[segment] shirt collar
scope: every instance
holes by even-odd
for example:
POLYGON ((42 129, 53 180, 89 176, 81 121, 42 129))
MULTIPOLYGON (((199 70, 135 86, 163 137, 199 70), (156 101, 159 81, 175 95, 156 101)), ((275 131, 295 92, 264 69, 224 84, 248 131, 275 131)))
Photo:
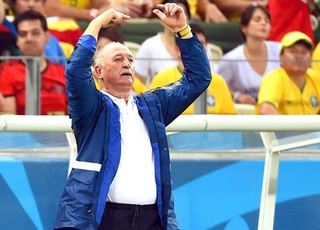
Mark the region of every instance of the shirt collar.
POLYGON ((132 95, 129 96, 127 104, 123 98, 118 98, 112 95, 105 91, 103 91, 101 90, 102 93, 110 97, 113 102, 118 106, 121 113, 123 112, 132 111, 134 109, 135 103, 135 102, 132 95))

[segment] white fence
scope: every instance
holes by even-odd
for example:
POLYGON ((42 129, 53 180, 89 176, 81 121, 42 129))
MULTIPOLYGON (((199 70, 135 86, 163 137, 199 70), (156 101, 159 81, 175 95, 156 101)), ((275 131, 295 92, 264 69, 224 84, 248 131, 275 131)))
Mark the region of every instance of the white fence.
MULTIPOLYGON (((281 151, 283 151, 308 145, 320 143, 320 136, 316 136, 310 139, 296 138, 290 144, 290 141, 284 144, 279 143, 274 131, 298 131, 307 132, 320 131, 320 116, 297 115, 289 116, 269 116, 247 115, 238 116, 234 115, 182 115, 166 128, 168 132, 186 132, 209 131, 259 131, 266 151, 265 159, 264 174, 261 198, 258 228, 260 230, 273 230, 274 216, 276 200, 276 191, 278 176, 278 169, 281 151)), ((73 153, 77 150, 71 134, 71 121, 68 116, 36 116, 28 115, 24 116, 14 115, 0 115, 0 132, 64 132, 68 134, 67 137, 73 153)), ((75 156, 70 155, 71 159, 75 156)))
MULTIPOLYGON (((199 131, 257 131, 261 132, 274 131, 320 131, 320 116, 314 115, 293 115, 287 116, 263 115, 244 115, 240 116, 234 115, 209 115, 182 115, 166 128, 168 132, 199 131)), ((71 132, 71 121, 68 116, 51 116, 29 115, 20 116, 18 115, 0 115, 0 131, 11 132, 39 132, 43 131, 52 132, 71 132)))

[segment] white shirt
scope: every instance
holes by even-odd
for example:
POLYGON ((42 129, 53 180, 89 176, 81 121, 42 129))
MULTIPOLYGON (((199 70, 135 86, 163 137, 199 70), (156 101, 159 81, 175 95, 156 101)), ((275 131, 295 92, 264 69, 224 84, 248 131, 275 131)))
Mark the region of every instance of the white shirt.
POLYGON ((256 98, 260 87, 260 83, 263 76, 272 70, 280 67, 280 63, 279 59, 280 53, 280 43, 276 42, 266 41, 265 43, 267 50, 267 58, 268 62, 264 73, 261 75, 254 70, 251 66, 246 57, 244 51, 244 45, 240 45, 223 56, 219 62, 218 67, 217 73, 223 77, 226 81, 231 91, 235 92, 238 91, 244 93, 249 94, 256 98))
POLYGON ((161 37, 163 32, 159 32, 158 34, 147 39, 142 43, 136 55, 135 66, 136 73, 141 76, 146 77, 149 84, 153 78, 156 74, 162 70, 178 65, 178 60, 173 57, 169 52, 165 46, 161 37))
MULTIPOLYGON (((173 57, 169 52, 165 46, 161 37, 163 32, 159 32, 159 33, 145 40, 141 45, 136 55, 135 66, 135 70, 138 75, 142 76, 147 78, 147 86, 149 85, 156 74, 161 71, 178 65, 178 60, 173 57)), ((208 47, 206 51, 209 61, 210 67, 212 72, 216 72, 217 67, 213 60, 213 55, 208 47)))
POLYGON ((156 203, 156 189, 154 161, 151 144, 147 127, 142 119, 139 115, 137 107, 131 95, 127 103, 122 99, 116 98, 107 93, 102 91, 104 93, 108 95, 119 108, 120 112, 121 138, 121 155, 118 170, 115 177, 110 186, 108 196, 108 201, 116 203, 145 205, 146 204, 152 204, 156 203))

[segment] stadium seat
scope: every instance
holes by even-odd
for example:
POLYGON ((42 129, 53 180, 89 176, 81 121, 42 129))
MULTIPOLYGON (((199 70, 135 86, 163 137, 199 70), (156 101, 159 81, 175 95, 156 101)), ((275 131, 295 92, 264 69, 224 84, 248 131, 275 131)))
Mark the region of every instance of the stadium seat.
POLYGON ((222 48, 216 45, 211 43, 207 43, 207 45, 211 51, 212 55, 213 55, 213 59, 215 64, 218 64, 218 62, 223 55, 223 50, 221 49, 222 48))

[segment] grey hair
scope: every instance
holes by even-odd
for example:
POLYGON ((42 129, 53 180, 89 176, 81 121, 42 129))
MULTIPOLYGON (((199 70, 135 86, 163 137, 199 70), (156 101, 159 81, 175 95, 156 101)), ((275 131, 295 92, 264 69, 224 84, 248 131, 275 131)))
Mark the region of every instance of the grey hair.
POLYGON ((107 52, 105 52, 107 45, 106 45, 102 47, 97 50, 96 51, 93 57, 93 64, 91 65, 95 66, 97 65, 103 67, 104 67, 104 62, 106 55, 107 52))
POLYGON ((106 58, 108 54, 108 49, 110 45, 115 44, 123 44, 119 42, 112 42, 103 46, 97 50, 96 51, 93 57, 93 64, 91 65, 95 66, 97 65, 101 67, 104 67, 106 58))

